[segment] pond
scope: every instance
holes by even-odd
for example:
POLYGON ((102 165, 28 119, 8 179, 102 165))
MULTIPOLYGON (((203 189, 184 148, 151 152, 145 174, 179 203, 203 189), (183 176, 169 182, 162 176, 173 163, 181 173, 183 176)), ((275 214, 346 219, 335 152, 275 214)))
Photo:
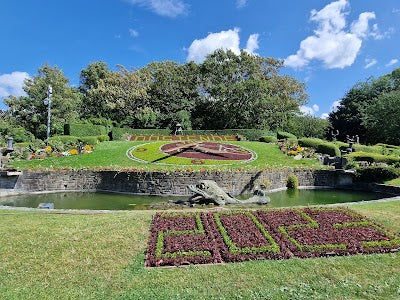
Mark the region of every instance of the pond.
MULTIPOLYGON (((54 208, 59 209, 80 209, 103 210, 141 210, 152 209, 156 203, 165 202, 169 200, 185 200, 189 197, 174 197, 144 196, 108 193, 70 192, 63 192, 61 193, 30 194, 11 196, 0 198, 0 205, 19 207, 27 207, 36 208, 41 203, 54 203, 54 208)), ((317 189, 315 190, 287 190, 276 192, 269 194, 271 201, 266 207, 283 207, 296 206, 319 205, 373 200, 394 196, 386 194, 369 192, 345 190, 323 189, 317 189)))

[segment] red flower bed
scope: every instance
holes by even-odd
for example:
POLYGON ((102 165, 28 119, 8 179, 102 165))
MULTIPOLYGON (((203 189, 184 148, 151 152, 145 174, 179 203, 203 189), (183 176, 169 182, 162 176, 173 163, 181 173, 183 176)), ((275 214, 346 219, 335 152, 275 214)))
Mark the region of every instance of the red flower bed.
POLYGON ((146 266, 155 266, 228 262, 261 259, 282 259, 294 257, 314 257, 332 255, 344 255, 396 251, 400 249, 400 237, 393 234, 381 226, 350 210, 342 208, 307 208, 299 209, 212 212, 176 214, 158 213, 153 218, 146 258, 146 266))

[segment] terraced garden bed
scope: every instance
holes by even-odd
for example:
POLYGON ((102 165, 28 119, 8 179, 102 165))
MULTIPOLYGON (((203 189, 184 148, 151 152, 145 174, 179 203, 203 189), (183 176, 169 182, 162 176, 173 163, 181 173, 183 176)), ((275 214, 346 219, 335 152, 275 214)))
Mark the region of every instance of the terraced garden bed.
POLYGON ((175 266, 189 264, 217 263, 265 259, 288 259, 294 257, 300 258, 339 255, 349 255, 400 251, 400 237, 392 233, 380 225, 353 211, 346 208, 305 208, 299 209, 241 211, 183 213, 158 213, 154 216, 151 226, 151 231, 146 258, 146 266, 175 266))

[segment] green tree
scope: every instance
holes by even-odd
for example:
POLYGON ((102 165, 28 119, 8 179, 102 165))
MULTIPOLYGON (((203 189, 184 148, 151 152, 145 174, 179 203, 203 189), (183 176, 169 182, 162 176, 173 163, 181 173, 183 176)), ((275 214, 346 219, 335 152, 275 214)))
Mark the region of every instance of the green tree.
POLYGON ((298 137, 312 137, 321 139, 325 138, 327 133, 331 127, 330 121, 316 117, 307 115, 302 116, 298 115, 291 116, 286 124, 284 124, 283 130, 291 133, 298 137))
POLYGON ((379 96, 374 103, 364 109, 362 120, 362 125, 365 126, 367 135, 366 135, 368 143, 376 143, 380 142, 397 145, 400 145, 400 90, 384 93, 379 96))
POLYGON ((207 129, 242 128, 280 128, 292 113, 298 111, 298 106, 304 104, 307 96, 304 92, 304 86, 295 79, 288 76, 279 76, 279 70, 283 67, 283 62, 272 58, 265 58, 242 51, 239 56, 230 51, 218 50, 206 58, 200 66, 201 81, 200 90, 201 99, 198 103, 194 116, 196 126, 207 129))
POLYGON ((157 126, 161 128, 174 128, 179 121, 184 127, 184 129, 191 129, 191 113, 198 98, 198 66, 194 63, 180 64, 170 61, 163 62, 153 62, 143 68, 142 71, 147 73, 151 78, 151 84, 148 92, 150 101, 149 105, 157 115, 157 126))
POLYGON ((329 117, 329 119, 332 124, 333 128, 339 130, 341 140, 347 135, 351 136, 358 135, 362 141, 367 141, 366 133, 367 131, 363 123, 363 111, 376 102, 378 97, 385 93, 387 93, 400 88, 399 80, 400 76, 400 69, 396 69, 390 74, 382 76, 376 79, 372 78, 369 79, 365 82, 361 82, 352 87, 340 101, 340 104, 336 111, 332 112, 329 117))
POLYGON ((129 70, 122 66, 118 66, 118 71, 114 72, 108 72, 104 74, 104 78, 99 79, 86 93, 85 101, 91 105, 90 113, 91 117, 110 119, 121 124, 131 126, 136 126, 139 121, 136 116, 137 110, 149 107, 149 98, 147 93, 150 83, 150 76, 145 72, 133 70, 129 70))
POLYGON ((63 133, 64 124, 74 120, 78 118, 81 102, 81 95, 77 89, 72 87, 68 86, 69 81, 58 67, 54 66, 45 65, 38 69, 38 74, 32 78, 27 79, 23 88, 27 95, 18 97, 10 96, 4 100, 5 104, 9 107, 9 112, 14 118, 17 126, 21 126, 33 134, 37 138, 43 139, 46 137, 47 119, 47 107, 43 102, 46 98, 48 85, 52 85, 51 122, 51 135, 63 133))

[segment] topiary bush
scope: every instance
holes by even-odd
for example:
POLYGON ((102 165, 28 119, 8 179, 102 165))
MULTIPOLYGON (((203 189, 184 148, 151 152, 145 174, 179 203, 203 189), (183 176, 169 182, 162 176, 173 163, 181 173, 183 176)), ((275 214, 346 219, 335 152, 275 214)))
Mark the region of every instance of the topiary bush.
POLYGON ((278 142, 278 141, 277 137, 273 136, 264 136, 260 138, 259 141, 261 142, 270 143, 274 143, 278 142))
POLYGON ((49 138, 48 141, 50 143, 52 143, 56 141, 62 142, 65 145, 75 145, 79 143, 78 137, 74 136, 64 135, 60 136, 54 136, 49 138))
POLYGON ((292 174, 288 176, 287 181, 286 187, 289 189, 297 189, 298 187, 298 177, 296 175, 292 174))
POLYGON ((108 135, 99 135, 101 136, 97 136, 98 141, 100 142, 109 141, 110 139, 108 135))
MULTIPOLYGON (((183 135, 204 135, 208 136, 213 135, 236 135, 245 137, 248 141, 257 141, 263 136, 271 135, 275 135, 274 133, 268 130, 254 129, 227 129, 223 130, 183 130, 183 135)), ((112 134, 112 140, 123 140, 123 136, 128 134, 131 135, 143 135, 147 136, 154 135, 169 135, 173 134, 173 131, 169 129, 144 129, 122 128, 113 128, 111 132, 112 134)))
POLYGON ((400 169, 389 166, 390 167, 374 166, 370 166, 372 167, 368 167, 360 168, 356 169, 356 178, 355 176, 356 181, 365 182, 375 182, 380 183, 385 181, 388 180, 400 177, 400 169))
POLYGON ((400 162, 400 158, 396 156, 390 155, 384 155, 375 153, 359 152, 352 152, 354 153, 347 154, 346 157, 351 160, 358 161, 366 161, 370 163, 386 163, 390 165, 393 164, 400 162))
POLYGON ((340 156, 341 154, 340 150, 338 146, 332 142, 328 142, 320 139, 310 138, 302 138, 298 140, 298 144, 303 147, 309 147, 314 148, 316 152, 329 155, 332 156, 340 156))
POLYGON ((98 136, 83 136, 78 138, 79 142, 80 142, 87 145, 95 145, 99 143, 98 136))
POLYGON ((95 125, 87 123, 86 124, 76 123, 72 123, 68 124, 64 124, 64 135, 79 136, 77 137, 84 136, 92 136, 107 135, 108 131, 105 126, 101 125, 95 125))
POLYGON ((279 131, 277 133, 277 138, 280 139, 297 139, 297 137, 293 134, 287 132, 279 131))

